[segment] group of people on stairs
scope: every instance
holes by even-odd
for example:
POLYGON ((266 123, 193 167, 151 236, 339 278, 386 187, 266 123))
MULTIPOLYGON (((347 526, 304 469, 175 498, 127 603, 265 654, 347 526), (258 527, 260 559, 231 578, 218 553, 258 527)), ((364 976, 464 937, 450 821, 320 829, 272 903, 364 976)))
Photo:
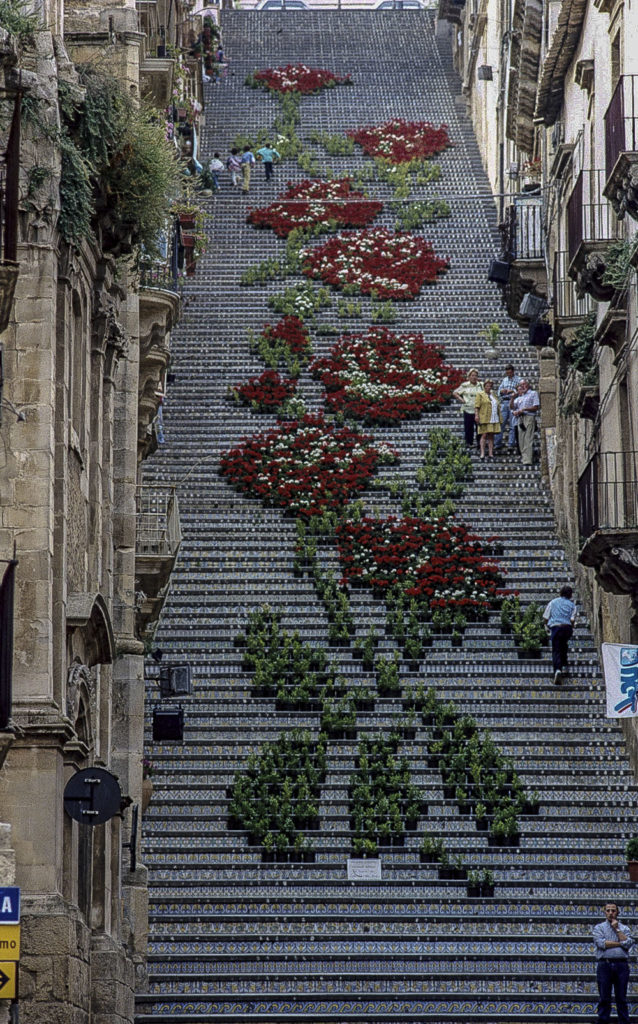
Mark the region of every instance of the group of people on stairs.
POLYGON ((246 145, 241 153, 237 147, 233 147, 224 165, 219 152, 215 152, 213 157, 209 163, 209 170, 213 180, 213 192, 218 192, 221 186, 220 174, 226 169, 230 175, 232 187, 237 187, 241 185, 242 191, 249 192, 252 169, 259 159, 262 163, 264 168, 266 181, 270 181, 273 176, 273 164, 280 159, 280 154, 268 141, 260 149, 253 153, 250 146, 246 145))
POLYGON ((481 383, 477 369, 469 369, 468 378, 452 393, 462 404, 465 440, 468 448, 474 447, 475 431, 478 436, 481 459, 489 458, 493 459, 495 454, 503 445, 507 432, 509 450, 519 449, 523 465, 532 465, 536 416, 540 407, 539 394, 529 386, 528 382, 517 375, 512 364, 507 365, 503 379, 495 392, 493 379, 488 378, 481 383))

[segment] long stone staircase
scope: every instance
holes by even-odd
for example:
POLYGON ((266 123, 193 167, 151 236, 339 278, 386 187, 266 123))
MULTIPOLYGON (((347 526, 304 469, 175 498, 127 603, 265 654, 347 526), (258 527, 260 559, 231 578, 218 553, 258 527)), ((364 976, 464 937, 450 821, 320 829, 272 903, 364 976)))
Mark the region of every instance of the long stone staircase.
MULTIPOLYGON (((485 728, 541 801, 539 815, 524 817, 519 847, 495 847, 442 791, 440 774, 427 755, 432 732, 425 724, 401 744, 428 810, 403 846, 382 851, 380 881, 348 882, 346 862, 352 851, 347 796, 358 748, 355 739, 330 740, 314 863, 264 863, 243 832, 229 828, 228 789, 252 752, 296 726, 318 735, 318 713, 277 711, 274 699, 255 696, 232 637, 264 603, 281 613, 282 625, 316 647, 326 648, 348 681, 374 683, 348 648, 329 648, 326 616, 309 578, 293 575, 295 520, 236 493, 218 474, 220 452, 275 421, 227 400, 227 388, 264 369, 248 347, 247 333, 277 319, 266 299, 298 279, 261 287, 239 287, 241 271, 284 250, 284 243, 245 224, 247 207, 265 204, 304 173, 290 161, 275 168, 275 182, 267 186, 258 167, 248 198, 227 181, 210 203, 209 250, 184 289, 185 314, 173 338, 173 383, 165 407, 166 442, 146 471, 149 483, 177 484, 184 541, 156 640, 167 660, 189 660, 195 669, 194 693, 182 701, 187 719, 183 746, 148 742, 156 794, 144 820, 143 855, 150 883, 149 992, 138 996, 138 1024, 163 1021, 296 1022, 571 1022, 592 1020, 596 999, 591 931, 604 901, 613 897, 631 922, 635 891, 626 878, 623 847, 635 827, 636 792, 619 730, 605 719, 601 672, 589 630, 581 617, 572 645, 571 676, 562 687, 554 687, 548 650, 541 661, 521 659, 494 610, 486 622, 469 623, 461 649, 439 638, 415 674, 402 664, 402 682, 423 681, 485 728), (495 873, 494 897, 467 897, 465 881, 439 879, 436 865, 419 862, 421 832, 443 836, 451 854, 495 873)), ((224 12, 224 41, 233 74, 208 87, 203 153, 227 152, 236 133, 268 128, 278 113, 278 101, 243 84, 254 69, 300 61, 352 76, 355 84, 301 100, 300 137, 316 129, 333 133, 397 116, 447 123, 454 146, 439 157, 443 177, 411 198, 437 195, 449 201, 453 215, 422 230, 451 265, 448 273, 412 303, 397 304, 396 330, 418 330, 446 347, 447 361, 499 377, 509 359, 534 382, 537 367, 524 333, 505 317, 496 288, 486 281, 487 263, 498 251, 496 215, 446 43, 436 39, 433 12, 224 12), (479 332, 494 321, 504 327, 498 361, 488 364, 479 332)), ((456 513, 481 535, 502 537, 507 586, 520 592, 522 603, 546 601, 570 575, 556 536, 550 499, 536 469, 524 469, 517 458, 506 453, 489 465, 473 457, 473 475, 456 513)), ((423 456, 431 427, 448 427, 461 436, 461 417, 456 404, 397 427, 373 430, 401 453, 396 475, 410 481, 423 456)), ((382 655, 396 648, 385 627, 384 605, 363 589, 349 594, 359 637, 376 625, 382 655)), ((377 696, 374 710, 357 713, 358 738, 389 731, 402 702, 377 696)), ((369 490, 362 497, 370 513, 398 512, 388 493, 369 490)), ((364 320, 343 323, 332 305, 317 320, 355 331, 369 322, 370 302, 364 299, 364 320)), ((299 387, 310 411, 321 408, 321 388, 305 372, 299 387)), ((363 166, 363 156, 329 157, 313 150, 337 174, 363 166)), ((393 226, 389 186, 375 182, 369 192, 387 202, 378 223, 393 226)), ((325 355, 335 339, 312 330, 313 351, 325 355)), ((148 707, 158 700, 156 670, 148 664, 148 707)))

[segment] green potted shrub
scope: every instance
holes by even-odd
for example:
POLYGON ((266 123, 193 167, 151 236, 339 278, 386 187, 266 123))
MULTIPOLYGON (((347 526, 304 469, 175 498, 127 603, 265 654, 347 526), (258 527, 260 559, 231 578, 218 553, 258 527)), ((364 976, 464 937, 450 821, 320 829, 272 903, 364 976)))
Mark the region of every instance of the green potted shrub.
POLYGON ((482 874, 481 878, 480 893, 482 897, 492 897, 494 894, 494 876, 492 870, 485 869, 482 874))
POLYGON ((481 831, 487 831, 489 824, 486 805, 481 802, 477 802, 475 809, 476 828, 481 831))
POLYGON ((469 871, 467 877, 467 896, 471 898, 481 897, 481 876, 479 871, 469 871))

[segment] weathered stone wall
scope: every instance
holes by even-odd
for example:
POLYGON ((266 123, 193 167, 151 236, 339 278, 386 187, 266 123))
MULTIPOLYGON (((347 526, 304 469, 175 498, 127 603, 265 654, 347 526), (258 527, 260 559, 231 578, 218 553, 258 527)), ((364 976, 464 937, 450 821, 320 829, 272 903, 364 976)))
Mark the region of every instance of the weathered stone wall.
MULTIPOLYGON (((130 839, 131 810, 89 831, 64 814, 64 785, 75 771, 97 761, 117 773, 123 796, 140 802, 143 731, 143 645, 135 638, 135 553, 139 362, 138 298, 131 281, 118 273, 95 239, 69 249, 56 232, 60 159, 55 139, 38 138, 38 123, 28 123, 23 148, 20 268, 12 321, 3 338, 6 395, 25 412, 25 422, 5 418, 0 447, 0 558, 17 551, 13 717, 19 731, 0 770, 0 804, 6 825, 0 825, 0 879, 16 882, 23 892, 20 1020, 29 1024, 132 1024, 135 984, 144 982, 147 933, 146 873, 142 865, 131 877, 122 844, 130 839), (47 166, 48 178, 27 204, 28 174, 33 166, 47 166)), ((134 8, 67 5, 68 22, 81 24, 81 40, 74 40, 73 59, 105 59, 128 91, 138 91, 140 40, 134 8)), ((24 73, 36 102, 36 118, 50 126, 58 123, 57 76, 72 77, 74 72, 62 40, 45 31, 37 33, 36 51, 26 54, 24 73)), ((53 5, 47 12, 48 25, 60 24, 61 11, 53 5)))

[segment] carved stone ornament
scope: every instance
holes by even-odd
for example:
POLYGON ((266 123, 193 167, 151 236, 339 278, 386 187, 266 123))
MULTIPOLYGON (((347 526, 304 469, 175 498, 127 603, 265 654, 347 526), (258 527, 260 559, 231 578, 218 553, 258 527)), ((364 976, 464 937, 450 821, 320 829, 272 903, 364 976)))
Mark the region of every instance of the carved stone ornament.
POLYGON ((583 298, 585 294, 589 294, 597 301, 609 301, 613 296, 615 292, 613 285, 603 284, 603 277, 606 267, 605 261, 599 252, 592 252, 587 254, 576 275, 576 291, 579 298, 583 298))
POLYGON ((603 193, 609 200, 618 218, 623 219, 627 213, 634 219, 638 221, 638 154, 623 152, 619 157, 607 183, 603 193))
POLYGON ((126 354, 128 345, 128 340, 123 327, 118 317, 118 312, 112 299, 102 293, 96 296, 93 318, 94 346, 107 357, 107 376, 113 370, 118 360, 126 354))
POLYGON ((90 668, 76 659, 69 668, 67 676, 66 699, 66 715, 75 724, 79 715, 81 698, 83 690, 91 708, 93 707, 95 696, 95 691, 93 679, 90 668))
POLYGON ((626 531, 598 531, 588 539, 579 555, 579 562, 595 569, 597 580, 607 592, 630 597, 638 619, 638 534, 634 528, 626 531))

